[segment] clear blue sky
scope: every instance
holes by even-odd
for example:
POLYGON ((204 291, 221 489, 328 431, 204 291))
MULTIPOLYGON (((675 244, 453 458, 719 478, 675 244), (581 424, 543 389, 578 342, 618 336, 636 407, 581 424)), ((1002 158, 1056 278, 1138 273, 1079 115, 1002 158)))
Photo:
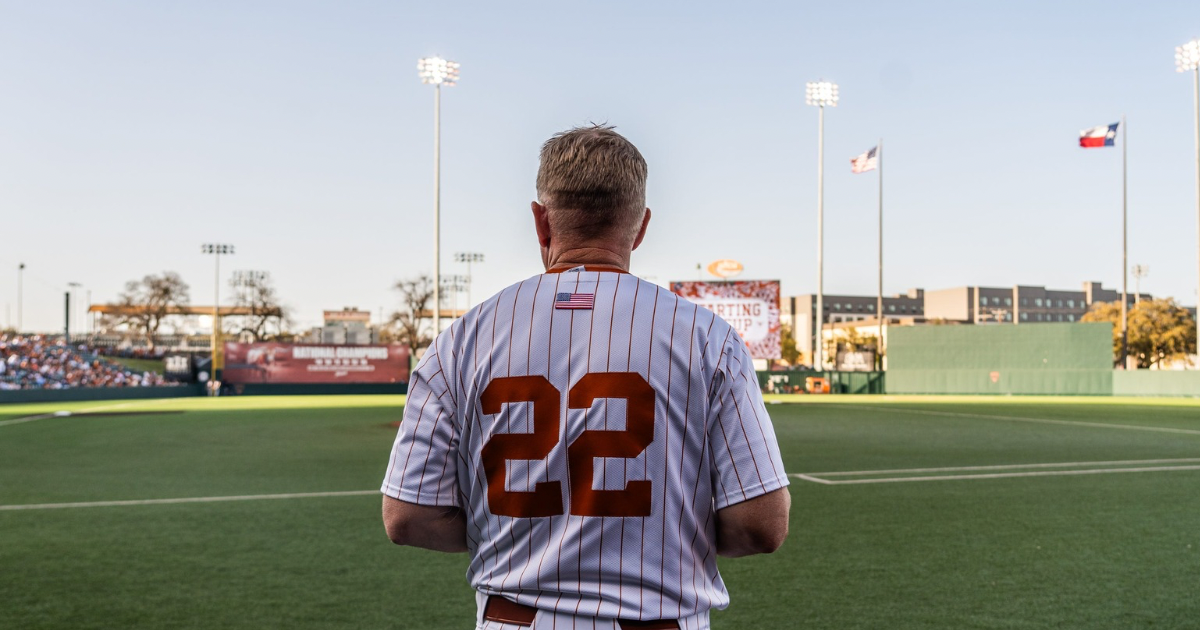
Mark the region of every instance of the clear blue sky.
POLYGON ((416 58, 438 54, 462 63, 462 81, 443 98, 443 273, 464 273, 453 252, 483 251, 488 261, 476 267, 476 299, 541 270, 529 213, 539 144, 557 130, 590 121, 609 121, 638 145, 650 164, 651 232, 634 259, 634 272, 661 282, 695 277, 695 263, 733 257, 746 264, 745 278, 781 278, 785 295, 813 292, 816 285, 816 110, 803 104, 804 82, 823 78, 840 83, 842 102, 826 116, 826 292, 873 294, 875 286, 875 177, 850 174, 848 159, 886 138, 886 292, 965 285, 1078 287, 1084 279, 1120 283, 1120 148, 1084 151, 1076 146, 1079 129, 1129 118, 1130 262, 1151 266, 1142 290, 1196 304, 1197 248, 1190 78, 1173 71, 1173 47, 1200 35, 1200 2, 599 2, 413 3, 380 1, 32 2, 2 0, 0 14, 0 311, 16 301, 16 264, 26 262, 25 326, 45 330, 61 328, 62 292, 69 281, 84 283, 97 303, 114 299, 126 281, 151 272, 178 271, 191 284, 193 304, 212 302, 212 258, 198 253, 203 241, 233 242, 239 251, 222 268, 269 270, 300 324, 315 324, 326 307, 396 308, 395 279, 432 270, 432 88, 418 83, 416 58))

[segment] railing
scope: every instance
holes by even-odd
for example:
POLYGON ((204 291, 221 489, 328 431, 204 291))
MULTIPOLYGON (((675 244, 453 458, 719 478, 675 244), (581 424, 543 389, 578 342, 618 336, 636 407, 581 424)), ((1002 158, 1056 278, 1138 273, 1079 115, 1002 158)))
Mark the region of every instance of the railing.
POLYGON ((790 370, 788 371, 766 371, 757 373, 760 387, 764 393, 806 393, 806 381, 809 377, 824 378, 829 384, 829 393, 842 394, 885 394, 885 372, 814 371, 802 370, 790 370))

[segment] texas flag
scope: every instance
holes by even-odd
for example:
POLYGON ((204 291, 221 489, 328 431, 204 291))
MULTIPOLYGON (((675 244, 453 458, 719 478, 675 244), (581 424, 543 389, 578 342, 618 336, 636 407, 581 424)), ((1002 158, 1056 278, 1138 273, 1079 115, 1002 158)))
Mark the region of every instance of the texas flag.
POLYGON ((1117 133, 1120 123, 1113 123, 1113 124, 1085 129, 1080 132, 1080 146, 1084 148, 1099 148, 1103 147, 1114 146, 1117 133))

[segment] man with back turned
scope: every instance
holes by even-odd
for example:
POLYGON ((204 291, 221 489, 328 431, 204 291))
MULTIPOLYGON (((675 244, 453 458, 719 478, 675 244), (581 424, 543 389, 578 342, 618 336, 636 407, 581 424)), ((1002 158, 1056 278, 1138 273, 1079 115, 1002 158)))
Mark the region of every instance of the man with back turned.
POLYGON ((477 629, 492 630, 563 627, 708 629, 710 608, 725 608, 730 600, 717 569, 716 555, 741 556, 775 551, 786 537, 790 502, 787 479, 751 361, 738 334, 718 316, 628 272, 631 255, 645 237, 652 212, 645 206, 646 163, 635 146, 608 126, 588 126, 557 134, 543 145, 532 214, 546 272, 510 286, 473 309, 438 335, 414 372, 404 415, 383 482, 383 517, 389 537, 397 544, 471 554, 467 578, 477 594, 477 629))

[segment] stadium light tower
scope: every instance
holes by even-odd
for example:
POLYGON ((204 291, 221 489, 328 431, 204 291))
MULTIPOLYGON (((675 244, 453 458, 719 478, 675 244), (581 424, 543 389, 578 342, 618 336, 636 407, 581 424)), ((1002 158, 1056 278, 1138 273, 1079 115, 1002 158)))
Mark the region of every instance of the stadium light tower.
POLYGON ((22 261, 18 265, 18 281, 17 285, 18 289, 17 294, 17 323, 16 330, 19 334, 23 329, 23 273, 26 266, 22 261))
POLYGON ((434 274, 433 291, 434 311, 433 320, 435 337, 440 331, 440 312, 441 308, 440 295, 440 134, 440 97, 442 85, 453 86, 458 81, 460 64, 437 57, 420 58, 418 64, 419 76, 423 84, 431 84, 435 87, 434 134, 434 209, 435 213, 434 238, 434 274))
POLYGON ((1149 267, 1146 265, 1137 264, 1132 267, 1132 274, 1135 279, 1135 304, 1140 303, 1140 280, 1149 275, 1149 267))
POLYGON ((818 125, 818 165, 817 169, 818 183, 818 265, 818 279, 816 309, 816 342, 813 347, 813 370, 822 370, 824 361, 823 338, 824 315, 823 310, 823 143, 824 111, 825 107, 836 107, 839 98, 837 84, 824 81, 806 83, 806 103, 819 109, 818 125))
POLYGON ((471 285, 472 281, 471 268, 471 263, 480 263, 484 262, 484 254, 473 252, 460 252, 455 255, 456 261, 467 265, 466 285, 467 301, 467 309, 471 309, 471 285))
MULTIPOLYGON (((1196 156, 1196 188, 1198 243, 1198 271, 1200 271, 1200 39, 1194 39, 1176 48, 1175 59, 1178 72, 1193 72, 1193 103, 1196 120, 1194 132, 1194 140, 1196 156)), ((1200 310, 1198 310, 1197 323, 1197 338, 1200 339, 1200 310)), ((1200 302, 1200 291, 1198 291, 1197 301, 1200 302)), ((1200 277, 1198 277, 1198 287, 1200 287, 1200 277)))
POLYGON ((64 340, 66 344, 70 345, 71 307, 72 295, 79 289, 84 286, 78 282, 67 282, 68 289, 66 297, 64 328, 64 340))
POLYGON ((211 367, 211 378, 215 378, 217 368, 219 364, 219 331, 220 327, 219 304, 219 294, 220 282, 219 263, 221 255, 234 255, 234 246, 228 244, 210 243, 201 245, 201 253, 215 255, 215 272, 213 318, 211 345, 212 360, 211 367))
POLYGON ((458 295, 467 291, 468 282, 467 277, 459 274, 450 274, 448 275, 443 275, 441 279, 442 288, 453 295, 452 310, 454 318, 458 316, 458 295))

